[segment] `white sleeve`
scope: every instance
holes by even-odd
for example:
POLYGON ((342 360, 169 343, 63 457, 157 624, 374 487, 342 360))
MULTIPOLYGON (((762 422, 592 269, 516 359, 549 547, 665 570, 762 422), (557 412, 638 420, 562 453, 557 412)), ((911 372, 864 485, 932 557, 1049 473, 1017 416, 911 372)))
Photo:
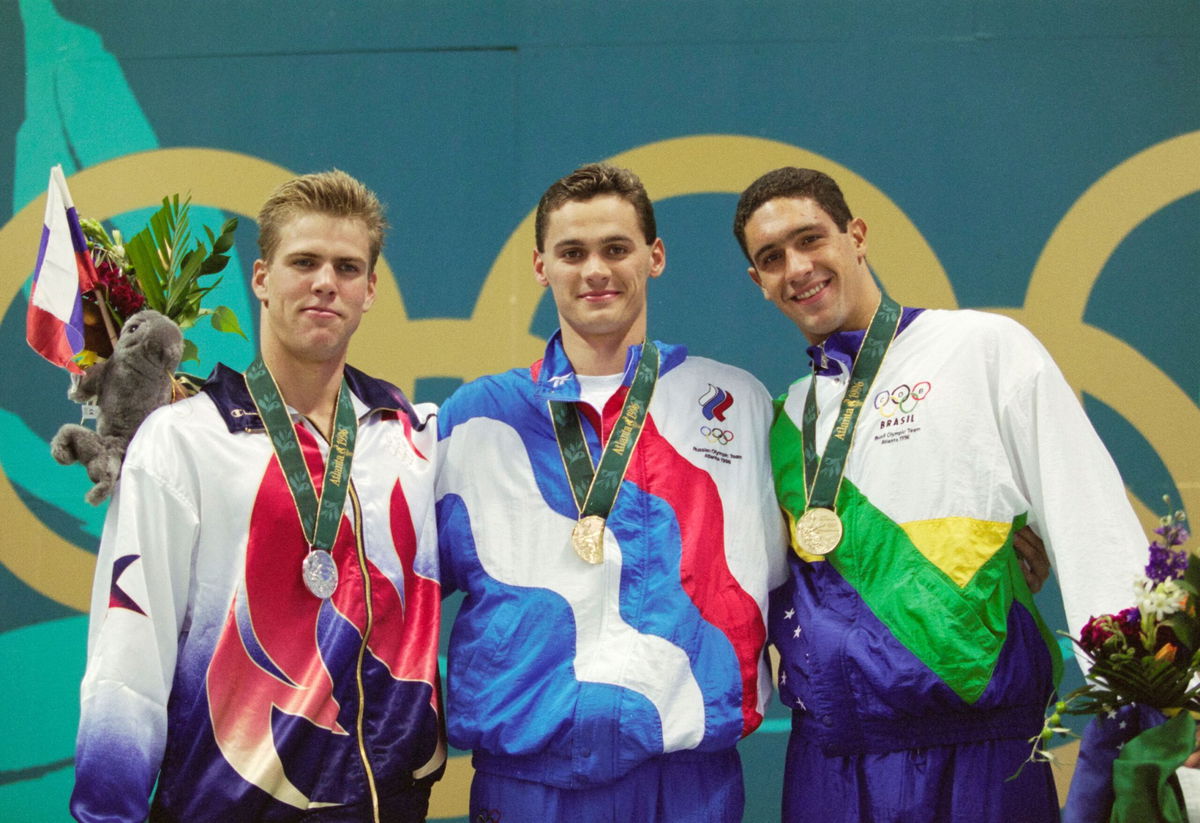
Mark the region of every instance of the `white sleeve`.
POLYGON ((423 575, 440 581, 440 572, 436 504, 436 481, 443 461, 442 448, 438 433, 438 414, 437 405, 430 403, 421 403, 414 407, 423 427, 419 434, 415 434, 415 439, 422 453, 432 466, 431 478, 428 482, 430 487, 430 499, 417 529, 420 560, 419 571, 423 575))
POLYGON ((1069 631, 1075 636, 1090 617, 1105 613, 1114 613, 1133 604, 1133 580, 1145 565, 1147 540, 1129 502, 1118 470, 1064 377, 1040 343, 1026 332, 1028 346, 1019 341, 1009 355, 1019 366, 1022 375, 1007 394, 1008 400, 1001 408, 1001 429, 1017 481, 1030 504, 1029 525, 1043 538, 1060 584, 1069 631))
POLYGON ((76 782, 70 809, 78 820, 144 820, 164 749, 167 727, 167 703, 172 684, 179 638, 186 619, 193 552, 199 532, 195 494, 183 487, 182 474, 169 471, 179 450, 168 426, 152 427, 147 423, 132 444, 104 526, 93 585, 86 669, 81 689, 81 715, 76 752, 76 782))

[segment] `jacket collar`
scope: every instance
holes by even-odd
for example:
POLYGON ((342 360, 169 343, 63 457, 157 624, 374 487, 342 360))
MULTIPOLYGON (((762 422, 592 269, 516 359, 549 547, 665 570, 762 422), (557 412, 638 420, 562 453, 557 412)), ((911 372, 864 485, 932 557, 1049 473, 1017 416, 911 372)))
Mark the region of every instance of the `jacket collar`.
MULTIPOLYGON (((842 373, 848 374, 852 371, 854 360, 865 338, 866 330, 834 332, 819 344, 808 346, 807 351, 814 373, 823 376, 832 376, 842 373)), ((904 306, 895 336, 898 337, 924 309, 904 306)))
MULTIPOLYGON (((212 400, 230 432, 257 432, 265 430, 242 373, 218 363, 201 388, 212 400)), ((420 430, 425 425, 418 417, 412 405, 399 388, 385 381, 371 377, 347 364, 344 374, 351 392, 365 408, 360 418, 372 412, 388 411, 407 416, 415 429, 420 430)))
MULTIPOLYGON (((580 400, 580 386, 573 367, 565 353, 562 343, 562 333, 559 329, 549 340, 543 358, 530 366, 531 376, 535 382, 535 396, 542 400, 550 400, 576 402, 580 400)), ((687 356, 686 346, 652 341, 659 351, 660 357, 659 376, 664 375, 684 361, 687 356)), ((628 386, 632 381, 636 365, 641 356, 642 344, 634 344, 627 348, 622 384, 628 386)))

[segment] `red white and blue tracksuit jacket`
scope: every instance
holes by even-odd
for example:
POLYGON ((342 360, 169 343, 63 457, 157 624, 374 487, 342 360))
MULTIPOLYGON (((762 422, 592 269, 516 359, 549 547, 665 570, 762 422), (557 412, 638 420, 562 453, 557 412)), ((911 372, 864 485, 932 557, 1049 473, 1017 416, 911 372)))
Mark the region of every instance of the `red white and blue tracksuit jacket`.
MULTIPOLYGON (((287 485, 241 374, 219 366, 199 395, 158 410, 147 419, 131 444, 105 526, 95 578, 71 811, 81 821, 204 820, 293 820, 318 812, 322 821, 388 819, 393 798, 437 775, 445 760, 437 682, 437 640, 440 612, 433 492, 437 443, 430 407, 413 407, 395 387, 346 368, 359 423, 351 483, 333 553, 341 579, 334 596, 322 602, 305 589, 300 570, 307 547, 287 485)), ((307 421, 292 414, 301 448, 317 489, 329 446, 307 421)))

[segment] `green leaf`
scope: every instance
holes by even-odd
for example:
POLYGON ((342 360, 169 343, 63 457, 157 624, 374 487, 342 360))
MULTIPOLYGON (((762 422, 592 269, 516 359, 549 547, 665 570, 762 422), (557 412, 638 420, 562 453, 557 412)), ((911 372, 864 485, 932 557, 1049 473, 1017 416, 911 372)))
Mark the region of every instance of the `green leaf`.
POLYGON ((212 254, 202 261, 200 273, 203 275, 218 273, 223 270, 229 261, 229 256, 222 254, 212 254))
POLYGON ((210 235, 210 240, 213 254, 222 254, 232 248, 234 240, 234 234, 237 228, 239 222, 237 217, 233 217, 226 221, 222 227, 221 233, 214 242, 210 235))
POLYGON ((181 207, 178 194, 171 198, 164 198, 160 209, 151 216, 146 227, 126 243, 126 250, 140 286, 149 306, 176 320, 171 310, 174 294, 177 289, 176 279, 178 274, 177 252, 189 233, 188 204, 186 199, 181 207))
POLYGON ((191 301, 199 266, 203 252, 196 248, 182 257, 177 270, 168 285, 167 302, 167 315, 174 318, 180 313, 186 311, 191 301))
POLYGON ((185 338, 183 342, 183 351, 181 359, 181 363, 191 361, 199 363, 198 350, 197 346, 190 340, 185 338))
POLYGON ((1200 591, 1200 559, 1194 554, 1189 553, 1188 560, 1184 576, 1184 581, 1190 586, 1192 591, 1200 591))
POLYGON ((1089 672, 1090 682, 1073 692, 1071 697, 1084 699, 1079 707, 1082 713, 1094 713, 1102 707, 1137 702, 1160 708, 1184 706, 1195 697, 1194 690, 1189 693, 1190 668, 1179 662, 1172 662, 1145 656, 1116 655, 1112 657, 1097 659, 1089 672))
POLYGON ((149 228, 148 227, 129 239, 125 246, 127 256, 133 268, 138 285, 146 299, 148 307, 161 312, 165 307, 165 297, 160 276, 158 272, 158 262, 149 228))
POLYGON ((1189 650, 1197 650, 1197 642, 1200 638, 1200 632, 1197 627, 1195 619, 1182 612, 1174 614, 1167 623, 1184 646, 1189 650))
POLYGON ((195 287, 194 292, 198 300, 206 296, 219 285, 223 278, 218 278, 213 282, 204 286, 199 286, 195 287))
POLYGON ((189 306, 176 307, 173 312, 175 322, 183 330, 189 329, 194 326, 198 318, 198 313, 189 306))
POLYGON ((223 305, 217 307, 212 313, 212 326, 219 331, 229 333, 235 333, 247 339, 239 324, 235 313, 228 307, 223 305))
POLYGON ((179 275, 177 279, 182 286, 190 287, 200 275, 206 252, 203 244, 199 244, 183 256, 179 266, 179 275))

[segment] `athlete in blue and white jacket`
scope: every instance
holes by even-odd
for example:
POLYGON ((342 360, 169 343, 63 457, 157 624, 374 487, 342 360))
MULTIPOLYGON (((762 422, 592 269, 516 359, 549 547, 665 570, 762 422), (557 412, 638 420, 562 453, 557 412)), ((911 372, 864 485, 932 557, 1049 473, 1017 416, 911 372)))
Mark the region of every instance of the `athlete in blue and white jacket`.
POLYGON ((760 724, 771 684, 763 653, 768 586, 783 582, 786 538, 771 486, 766 435, 773 409, 763 385, 741 369, 686 354, 684 347, 657 343, 661 366, 645 422, 606 525, 603 562, 592 566, 575 554, 570 539, 578 514, 548 408, 548 400, 575 403, 594 466, 621 411, 645 337, 645 284, 663 270, 663 247, 644 218, 650 204, 635 176, 623 170, 588 166, 550 188, 540 207, 535 273, 553 291, 562 325, 538 363, 467 384, 444 403, 439 418, 442 460, 437 489, 443 588, 466 592, 449 641, 448 735, 454 746, 475 751, 471 819, 740 821, 744 797, 735 743, 760 724))

